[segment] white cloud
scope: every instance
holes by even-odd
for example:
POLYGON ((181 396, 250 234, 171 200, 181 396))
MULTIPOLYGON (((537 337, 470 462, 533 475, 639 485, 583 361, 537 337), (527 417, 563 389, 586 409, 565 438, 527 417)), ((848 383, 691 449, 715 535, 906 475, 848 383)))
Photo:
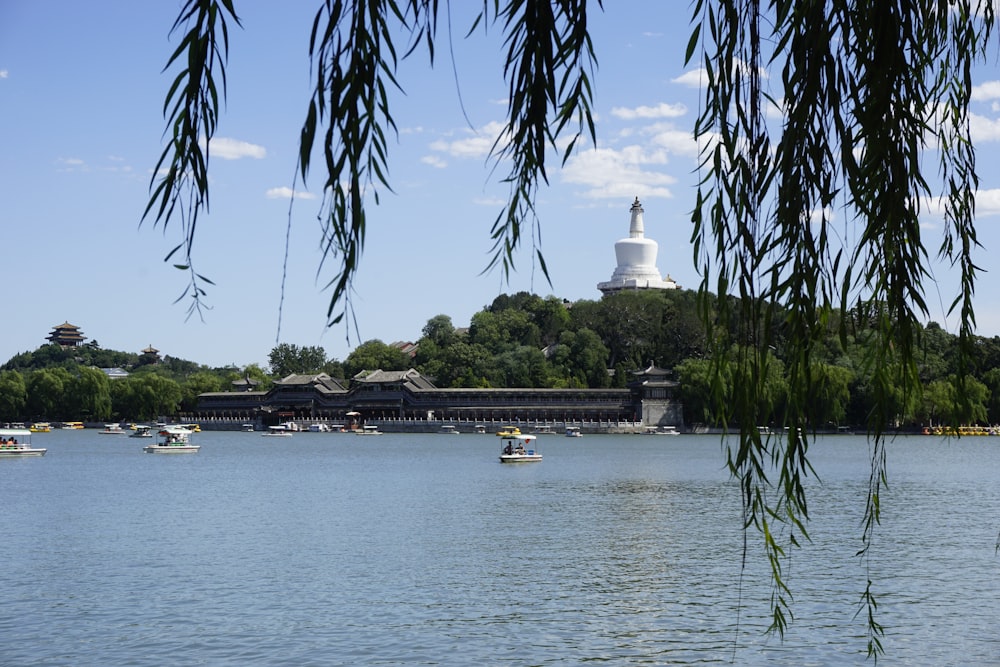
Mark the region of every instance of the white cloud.
POLYGON ((249 157, 257 159, 263 159, 266 155, 266 149, 261 146, 234 139, 222 137, 216 137, 211 140, 210 147, 210 152, 212 156, 227 160, 235 160, 249 157))
POLYGON ((698 145, 691 130, 681 130, 671 123, 661 123, 652 125, 644 129, 644 133, 651 135, 651 140, 654 145, 661 146, 671 154, 695 157, 699 154, 698 145))
POLYGON ((464 130, 465 137, 453 141, 439 140, 431 143, 429 147, 434 151, 443 152, 455 158, 484 158, 488 156, 497 138, 504 130, 505 124, 494 120, 476 131, 470 130, 464 130))
MULTIPOLYGON (((946 212, 946 206, 947 202, 945 196, 932 196, 921 198, 921 209, 922 217, 921 226, 928 229, 936 229, 940 227, 940 220, 929 221, 925 218, 943 218, 946 212)), ((1000 188, 977 190, 975 194, 975 210, 977 218, 1000 215, 1000 188)))
MULTIPOLYGON (((693 88, 699 89, 704 87, 709 79, 706 68, 695 68, 671 80, 671 82, 693 88)), ((733 67, 746 71, 749 66, 747 62, 742 60, 737 60, 733 61, 733 67)), ((770 78, 769 72, 763 68, 758 68, 758 76, 765 80, 770 78)))
POLYGON ((428 155, 421 158, 420 162, 436 168, 444 168, 447 166, 447 162, 438 155, 428 155))
POLYGON ((308 200, 315 199, 317 195, 304 191, 296 191, 291 188, 284 186, 280 187, 268 189, 264 195, 269 199, 290 199, 294 197, 298 199, 304 199, 308 200))
POLYGON ((976 216, 982 216, 996 215, 1000 214, 1000 189, 992 189, 978 190, 975 197, 976 205, 976 216))
POLYGON ((641 106, 631 109, 620 107, 615 107, 611 110, 612 115, 626 120, 664 118, 674 118, 682 116, 687 113, 687 107, 683 104, 674 104, 660 103, 659 105, 653 106, 641 106))
POLYGON ((60 172, 89 172, 90 168, 83 159, 77 158, 68 158, 60 157, 56 159, 57 169, 60 172))
POLYGON ((607 198, 622 199, 658 197, 669 198, 673 196, 668 186, 677 180, 665 173, 642 168, 649 165, 661 165, 667 162, 667 151, 659 150, 650 151, 642 146, 630 146, 620 150, 601 148, 582 152, 572 157, 560 172, 562 180, 568 183, 586 186, 583 197, 603 199, 607 198))
POLYGON ((971 94, 971 100, 979 102, 1000 99, 1000 81, 989 81, 979 85, 973 86, 971 94))
POLYGON ((670 81, 672 82, 692 88, 701 88, 707 80, 707 71, 703 68, 698 68, 688 71, 670 81))
POLYGON ((970 113, 970 132, 973 142, 992 141, 1000 140, 1000 120, 992 119, 974 113, 970 113))
POLYGON ((7 79, 9 75, 9 73, 7 69, 3 69, 1 70, 0 71, 0 79, 7 79))
POLYGON ((482 206, 497 207, 506 205, 508 202, 505 200, 498 198, 474 198, 473 201, 474 204, 482 206))

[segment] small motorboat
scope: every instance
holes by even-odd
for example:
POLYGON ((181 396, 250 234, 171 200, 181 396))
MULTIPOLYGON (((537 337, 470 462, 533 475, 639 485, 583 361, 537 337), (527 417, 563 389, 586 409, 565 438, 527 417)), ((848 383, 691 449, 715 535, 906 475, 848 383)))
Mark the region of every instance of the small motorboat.
POLYGON ((660 427, 652 426, 646 428, 643 433, 646 435, 662 435, 675 436, 680 435, 675 426, 666 426, 660 427))
POLYGON ((0 458, 28 457, 29 456, 44 456, 47 450, 46 448, 36 448, 31 445, 31 435, 32 431, 29 429, 0 429, 0 458))
POLYGON ((501 463, 538 462, 542 460, 542 455, 536 448, 536 436, 532 434, 519 434, 503 437, 499 459, 501 463))
POLYGON ((132 432, 128 437, 137 438, 153 438, 152 427, 149 425, 131 425, 132 432))
POLYGON ((169 426, 159 431, 159 435, 162 436, 163 440, 146 446, 142 450, 147 453, 163 453, 167 454, 184 453, 197 453, 200 449, 200 445, 192 444, 189 439, 193 431, 177 426, 169 426))

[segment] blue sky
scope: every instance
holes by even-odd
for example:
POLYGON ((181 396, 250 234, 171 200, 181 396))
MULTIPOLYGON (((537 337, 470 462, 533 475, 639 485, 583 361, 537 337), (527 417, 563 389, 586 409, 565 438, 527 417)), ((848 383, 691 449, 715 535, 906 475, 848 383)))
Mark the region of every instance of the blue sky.
MULTIPOLYGON (((244 28, 231 33, 228 98, 212 150, 210 213, 202 219, 194 258, 198 270, 212 279, 204 319, 187 318, 186 302, 173 303, 187 286, 185 275, 161 261, 179 239, 179 227, 139 226, 152 170, 162 149, 164 97, 174 74, 161 72, 177 41, 168 37, 179 2, 6 0, 0 8, 0 244, 7 251, 8 273, 0 288, 9 326, 0 338, 0 362, 39 346, 54 326, 68 320, 105 348, 137 352, 150 344, 167 354, 214 366, 265 363, 276 340, 283 261, 298 137, 310 91, 307 43, 316 2, 238 2, 244 28)), ((627 235, 630 203, 638 195, 645 209, 646 236, 659 242, 658 268, 688 288, 697 284, 689 238, 697 153, 690 134, 698 108, 697 71, 684 67, 683 53, 690 31, 689 2, 676 0, 614 2, 591 19, 600 66, 595 78, 598 146, 586 146, 562 169, 553 168, 538 201, 542 244, 553 285, 546 284, 525 246, 509 285, 498 272, 482 274, 490 258, 489 229, 507 194, 486 155, 506 111, 500 30, 465 38, 470 15, 454 17, 454 68, 443 28, 434 69, 420 51, 400 65, 399 78, 407 94, 394 96, 393 111, 400 132, 390 145, 390 180, 396 193, 383 192, 380 206, 369 206, 369 233, 353 300, 359 331, 325 327, 330 263, 320 275, 319 178, 296 186, 280 342, 324 346, 329 356, 343 360, 360 341, 416 340, 429 318, 445 313, 460 327, 499 294, 526 290, 572 300, 600 298, 595 284, 609 279, 615 267, 614 241, 627 235)), ((977 224, 984 250, 978 256, 980 266, 991 271, 1000 241, 994 228, 1000 207, 1000 174, 995 153, 1000 134, 1000 71, 995 66, 978 70, 973 108, 981 178, 977 224)), ((1000 298, 989 272, 981 276, 976 295, 980 335, 1000 335, 1000 298)), ((956 286, 947 266, 934 266, 941 287, 928 287, 933 319, 954 331, 955 321, 944 314, 956 286)), ((938 246, 942 221, 930 210, 923 224, 930 250, 938 246)), ((481 3, 451 3, 470 10, 481 3)))

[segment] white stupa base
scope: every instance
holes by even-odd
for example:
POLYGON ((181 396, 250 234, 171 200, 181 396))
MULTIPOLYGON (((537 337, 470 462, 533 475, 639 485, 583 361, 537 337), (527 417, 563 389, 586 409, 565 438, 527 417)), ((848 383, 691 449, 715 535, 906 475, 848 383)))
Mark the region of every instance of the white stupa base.
POLYGON ((614 280, 598 283, 597 288, 604 293, 609 293, 626 290, 655 289, 670 290, 679 288, 678 283, 671 281, 665 281, 659 278, 651 279, 642 279, 633 278, 622 280, 614 280))

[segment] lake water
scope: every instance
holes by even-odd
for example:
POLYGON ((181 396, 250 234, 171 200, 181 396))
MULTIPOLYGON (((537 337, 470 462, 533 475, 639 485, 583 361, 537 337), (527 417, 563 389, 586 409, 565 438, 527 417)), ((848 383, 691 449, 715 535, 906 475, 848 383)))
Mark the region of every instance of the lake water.
POLYGON ((879 598, 887 665, 1000 665, 1000 438, 903 437, 889 444, 889 486, 870 564, 856 559, 869 465, 865 437, 823 437, 811 450, 822 483, 811 483, 812 541, 793 554, 785 569, 795 596, 795 617, 783 641, 767 634, 770 588, 758 537, 751 533, 748 568, 741 572, 742 537, 738 486, 728 478, 718 436, 539 436, 542 463, 507 466, 497 462, 499 439, 492 436, 297 434, 291 438, 261 438, 259 433, 197 433, 202 449, 197 455, 155 456, 141 453, 146 441, 82 430, 35 434, 33 444, 50 448, 44 458, 0 461, 0 564, 0 665, 659 665, 719 664, 792 666, 866 664, 864 617, 854 615, 868 575, 879 598))

